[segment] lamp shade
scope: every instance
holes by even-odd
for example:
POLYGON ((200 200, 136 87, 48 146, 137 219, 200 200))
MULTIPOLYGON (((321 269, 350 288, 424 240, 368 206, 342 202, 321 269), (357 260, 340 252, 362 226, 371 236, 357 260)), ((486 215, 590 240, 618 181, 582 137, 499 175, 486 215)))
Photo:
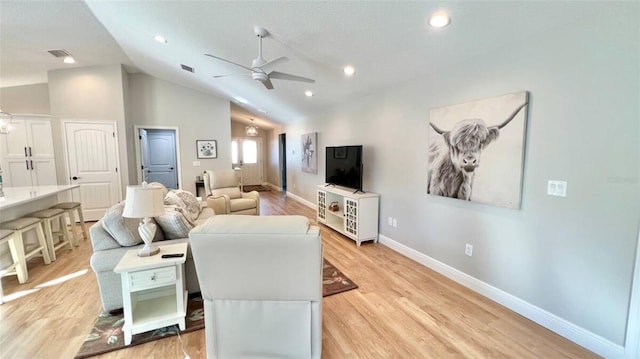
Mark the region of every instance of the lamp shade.
POLYGON ((151 186, 138 185, 134 186, 127 186, 126 199, 125 206, 123 212, 123 217, 132 218, 139 218, 161 216, 164 212, 164 201, 163 190, 161 187, 151 186))

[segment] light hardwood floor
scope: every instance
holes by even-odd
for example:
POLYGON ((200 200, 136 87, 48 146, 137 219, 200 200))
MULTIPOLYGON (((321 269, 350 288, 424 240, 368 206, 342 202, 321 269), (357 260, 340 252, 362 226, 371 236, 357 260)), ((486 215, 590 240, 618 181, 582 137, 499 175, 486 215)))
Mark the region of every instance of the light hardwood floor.
MULTIPOLYGON (((358 289, 325 298, 323 304, 323 359, 350 358, 597 358, 594 354, 509 310, 393 251, 382 245, 368 242, 357 248, 354 242, 321 225, 325 257, 359 285, 358 289)), ((14 277, 4 277, 2 281, 8 301, 0 307, 0 358, 73 358, 101 310, 97 284, 89 265, 92 249, 89 241, 84 241, 75 251, 61 250, 56 262, 46 267, 39 258, 29 263, 29 282, 20 286, 14 277)), ((102 355, 95 358, 184 358, 178 337, 172 337, 102 355)), ((303 214, 315 221, 315 212, 296 201, 282 196, 277 192, 262 192, 262 215, 285 214, 303 214)), ((192 359, 206 358, 204 330, 181 335, 185 350, 192 359)))

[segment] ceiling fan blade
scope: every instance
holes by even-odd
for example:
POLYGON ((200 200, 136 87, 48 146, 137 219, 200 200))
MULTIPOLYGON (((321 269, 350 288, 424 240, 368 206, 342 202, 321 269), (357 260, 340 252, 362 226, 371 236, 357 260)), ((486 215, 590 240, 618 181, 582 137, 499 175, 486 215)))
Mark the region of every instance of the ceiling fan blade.
POLYGON ((267 62, 260 67, 262 69, 265 71, 277 65, 285 63, 289 61, 289 60, 286 56, 282 56, 280 57, 267 62))
POLYGON ((278 79, 296 81, 312 83, 316 82, 315 81, 315 80, 307 78, 289 74, 275 71, 271 71, 268 75, 270 79, 278 79))
POLYGON ((233 76, 245 76, 252 75, 249 73, 237 73, 235 74, 217 75, 213 76, 213 78, 221 78, 233 76))
POLYGON ((268 79, 264 81, 260 81, 266 88, 270 90, 274 88, 272 82, 268 79))
POLYGON ((237 66, 241 67, 250 71, 254 71, 250 68, 245 66, 231 61, 226 59, 209 54, 204 53, 206 54, 203 55, 207 56, 223 61, 237 66))

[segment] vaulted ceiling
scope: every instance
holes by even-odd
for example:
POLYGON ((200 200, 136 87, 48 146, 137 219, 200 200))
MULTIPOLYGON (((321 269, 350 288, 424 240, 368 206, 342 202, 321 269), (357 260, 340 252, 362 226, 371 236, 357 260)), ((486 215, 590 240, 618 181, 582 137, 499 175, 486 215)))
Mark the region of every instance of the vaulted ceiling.
POLYGON ((388 90, 410 80, 421 79, 428 83, 429 75, 488 54, 498 57, 513 44, 525 42, 538 32, 560 31, 576 18, 596 15, 607 10, 606 3, 550 2, 352 2, 145 1, 0 1, 0 87, 47 82, 46 72, 53 69, 122 63, 129 72, 140 71, 171 82, 226 98, 234 102, 234 116, 238 118, 256 117, 264 121, 284 124, 302 120, 314 114, 380 91, 388 90), (286 55, 291 61, 277 66, 275 70, 316 79, 314 84, 273 79, 274 89, 270 91, 249 76, 212 78, 216 75, 247 72, 242 68, 205 56, 209 53, 248 66, 258 53, 258 40, 254 33, 254 26, 263 26, 271 35, 263 40, 263 54, 266 61, 286 55), (427 25, 428 16, 438 11, 446 11, 452 18, 451 26, 435 30, 427 25), (45 50, 63 48, 75 56, 76 64, 66 65, 45 50), (356 75, 348 79, 341 71, 346 64, 356 67, 356 75), (161 43, 154 40, 156 33, 164 36, 168 42, 161 43), (182 70, 180 64, 194 67, 195 74, 182 70), (304 96, 307 89, 313 91, 314 97, 304 96))

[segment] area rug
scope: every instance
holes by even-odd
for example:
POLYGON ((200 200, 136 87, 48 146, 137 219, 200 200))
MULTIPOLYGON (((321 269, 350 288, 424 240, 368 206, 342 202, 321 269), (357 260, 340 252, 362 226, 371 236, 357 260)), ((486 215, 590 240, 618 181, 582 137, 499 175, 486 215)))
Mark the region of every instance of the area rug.
POLYGON ((323 259, 323 297, 331 296, 332 295, 358 288, 358 286, 339 270, 328 261, 325 259, 323 259))
MULTIPOLYGON (((124 334, 122 330, 124 322, 124 316, 121 309, 120 310, 112 311, 110 316, 100 316, 96 321, 91 331, 75 357, 77 359, 86 358, 124 348, 124 334)), ((201 296, 199 294, 190 297, 187 304, 186 329, 180 333, 190 332, 204 328, 204 317, 203 302, 201 296)), ((171 326, 143 333, 133 335, 131 344, 128 347, 134 346, 167 337, 177 335, 178 327, 176 325, 171 326)))
MULTIPOLYGON (((77 359, 86 358, 125 348, 122 327, 125 321, 121 310, 112 311, 110 316, 98 317, 91 331, 75 357, 77 359)), ((359 287, 326 259, 323 262, 323 297, 332 295, 354 289, 359 287)), ((204 328, 204 318, 203 301, 199 294, 190 295, 187 306, 186 329, 180 333, 190 332, 204 328)), ((167 337, 177 335, 178 325, 174 325, 152 331, 133 335, 130 347, 167 337)))
POLYGON ((243 185, 242 188, 244 192, 259 191, 257 192, 271 191, 271 189, 269 187, 260 185, 243 185))

